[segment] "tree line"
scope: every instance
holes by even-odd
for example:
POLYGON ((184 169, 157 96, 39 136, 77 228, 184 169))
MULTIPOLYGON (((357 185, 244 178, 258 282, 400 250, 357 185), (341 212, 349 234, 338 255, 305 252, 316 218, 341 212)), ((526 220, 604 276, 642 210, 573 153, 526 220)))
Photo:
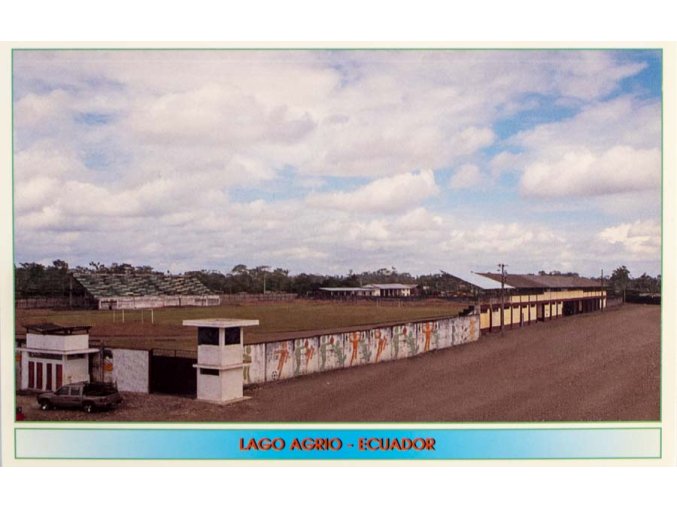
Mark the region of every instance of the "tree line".
MULTIPOLYGON (((187 271, 183 274, 194 277, 215 293, 224 294, 277 292, 297 294, 303 296, 312 294, 322 287, 357 287, 374 283, 402 283, 419 285, 424 293, 432 295, 444 295, 467 291, 469 287, 453 275, 443 271, 436 273, 414 276, 407 272, 399 272, 395 267, 385 268, 358 273, 351 271, 344 275, 329 275, 306 273, 291 275, 287 269, 263 265, 254 267, 238 264, 226 273, 216 270, 187 271)), ((47 266, 34 262, 15 265, 15 293, 17 299, 37 297, 67 297, 70 289, 69 273, 71 269, 66 261, 58 259, 47 266)), ((661 276, 651 277, 645 273, 633 279, 627 266, 620 266, 604 279, 605 284, 613 294, 620 295, 627 291, 660 293, 661 276)), ((91 261, 88 266, 77 266, 73 270, 93 273, 134 274, 163 273, 148 265, 136 266, 125 263, 107 265, 91 261)), ((577 273, 562 273, 558 271, 539 271, 539 275, 579 276, 577 273)))

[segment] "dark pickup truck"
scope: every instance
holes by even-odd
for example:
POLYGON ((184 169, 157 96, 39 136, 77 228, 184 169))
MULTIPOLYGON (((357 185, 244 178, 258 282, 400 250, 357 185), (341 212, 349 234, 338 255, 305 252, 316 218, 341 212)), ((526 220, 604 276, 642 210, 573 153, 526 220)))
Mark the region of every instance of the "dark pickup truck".
POLYGON ((55 392, 42 393, 36 397, 39 405, 42 410, 48 410, 54 408, 80 408, 89 413, 97 409, 110 409, 122 402, 122 398, 115 385, 106 383, 86 382, 80 382, 62 386, 55 392))

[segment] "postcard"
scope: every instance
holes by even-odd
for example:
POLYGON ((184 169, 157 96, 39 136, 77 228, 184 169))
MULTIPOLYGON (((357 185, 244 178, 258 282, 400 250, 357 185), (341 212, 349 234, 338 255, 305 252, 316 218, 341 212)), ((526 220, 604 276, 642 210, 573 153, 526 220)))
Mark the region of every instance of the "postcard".
POLYGON ((675 356, 674 293, 675 145, 666 141, 674 131, 675 47, 671 44, 136 44, 24 44, 2 45, 2 65, 10 71, 12 87, 2 96, 6 152, 2 172, 3 223, 1 338, 2 464, 161 463, 239 464, 244 463, 483 463, 665 464, 674 459, 675 356))

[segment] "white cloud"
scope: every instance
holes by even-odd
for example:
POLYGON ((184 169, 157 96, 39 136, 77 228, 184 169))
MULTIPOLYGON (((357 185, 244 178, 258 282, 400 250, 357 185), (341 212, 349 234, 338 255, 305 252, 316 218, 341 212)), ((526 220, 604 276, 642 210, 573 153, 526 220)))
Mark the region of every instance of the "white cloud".
POLYGON ((475 164, 465 164, 455 171, 450 179, 449 186, 453 189, 462 189, 475 187, 481 183, 483 179, 480 169, 475 164))
POLYGON ((439 192, 432 170, 413 172, 375 180, 351 192, 313 193, 307 199, 308 204, 317 207, 357 212, 376 212, 393 213, 407 209, 416 204, 423 202, 439 192))
POLYGON ((524 196, 555 198, 611 195, 625 193, 640 193, 653 189, 659 198, 661 161, 660 152, 660 104, 654 101, 645 102, 628 96, 624 96, 607 102, 596 103, 585 108, 578 114, 565 120, 543 124, 527 131, 518 133, 506 142, 519 152, 500 151, 491 161, 492 172, 496 175, 506 170, 511 170, 521 174, 520 189, 524 196))
MULTIPOLYGON (((453 202, 439 193, 434 171, 458 167, 448 184, 452 189, 481 185, 484 167, 495 177, 503 170, 518 171, 524 195, 551 198, 576 195, 618 196, 629 199, 641 189, 643 202, 657 190, 656 150, 660 132, 660 104, 623 95, 608 101, 624 77, 637 74, 644 64, 625 62, 605 51, 408 51, 273 52, 259 51, 25 52, 15 54, 15 203, 17 260, 70 257, 75 264, 94 260, 150 264, 162 269, 231 268, 233 263, 272 264, 271 258, 295 271, 359 270, 392 265, 424 273, 476 261, 493 266, 496 254, 519 257, 528 250, 529 262, 576 263, 571 243, 590 253, 597 231, 570 233, 551 223, 526 223, 515 218, 461 220, 453 202), (539 126, 501 142, 493 129, 497 119, 537 108, 543 96, 581 110, 574 118, 539 126), (346 176, 368 182, 352 191, 341 190, 346 176), (488 162, 483 151, 499 144, 505 150, 488 162), (260 197, 261 189, 276 196, 269 202, 260 197)), ((461 212, 473 216, 493 203, 471 203, 461 212)))
POLYGON ((615 146, 599 154, 594 154, 588 150, 565 153, 562 158, 551 163, 543 162, 536 162, 526 167, 521 182, 521 189, 525 194, 543 197, 556 196, 577 196, 610 194, 641 191, 658 188, 660 184, 660 165, 661 161, 660 150, 656 149, 647 150, 637 149, 627 146, 615 146))
POLYGON ((617 244, 623 247, 627 253, 631 254, 633 258, 640 258, 648 256, 655 256, 660 254, 661 242, 661 231, 660 224, 652 220, 642 221, 638 220, 630 223, 622 223, 618 225, 606 228, 599 233, 600 239, 611 244, 617 244))

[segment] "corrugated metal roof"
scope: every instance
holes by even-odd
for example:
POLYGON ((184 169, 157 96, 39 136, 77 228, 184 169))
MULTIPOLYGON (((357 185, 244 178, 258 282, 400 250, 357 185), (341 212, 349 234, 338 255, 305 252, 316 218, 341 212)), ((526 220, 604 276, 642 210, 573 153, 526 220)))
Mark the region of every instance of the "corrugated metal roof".
MULTIPOLYGON (((492 279, 486 277, 478 273, 470 272, 463 276, 453 275, 457 278, 469 284, 484 290, 490 290, 501 289, 500 276, 499 277, 499 281, 497 282, 492 279)), ((506 282, 505 288, 508 289, 514 288, 506 282)))
POLYGON ((320 290, 338 292, 371 292, 371 289, 367 288, 353 287, 333 287, 329 288, 320 288, 320 290))
POLYGON ((416 284, 388 283, 383 284, 370 284, 363 286, 367 288, 388 289, 410 289, 416 287, 416 284))
MULTIPOLYGON (((518 289, 545 288, 555 289, 572 288, 596 288, 600 287, 600 280, 591 279, 583 277, 554 275, 535 275, 513 274, 505 274, 506 283, 507 283, 518 289)), ((497 273, 478 273, 478 275, 494 280, 500 284, 501 274, 497 273)))

